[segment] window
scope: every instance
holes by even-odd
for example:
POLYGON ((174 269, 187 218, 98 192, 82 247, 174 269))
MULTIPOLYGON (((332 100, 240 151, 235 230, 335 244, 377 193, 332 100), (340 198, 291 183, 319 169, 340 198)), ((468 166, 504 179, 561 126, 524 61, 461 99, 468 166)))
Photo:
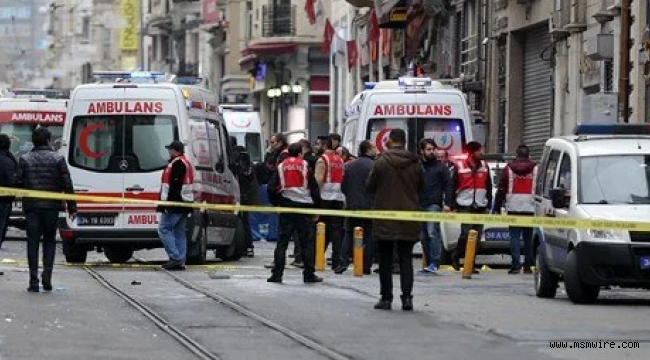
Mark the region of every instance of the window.
POLYGON ((572 187, 571 182, 572 175, 571 168, 571 159, 569 155, 565 153, 562 160, 560 167, 559 174, 557 182, 557 187, 563 187, 569 194, 572 187))
MULTIPOLYGON (((140 170, 146 172, 158 170, 163 168, 168 164, 169 156, 167 149, 164 146, 172 142, 176 138, 175 133, 177 133, 175 119, 170 117, 152 116, 128 116, 127 120, 130 126, 126 128, 127 140, 127 150, 131 148, 133 154, 139 162, 139 166, 140 170)), ((127 151, 126 154, 131 153, 127 151)))
POLYGON ((201 119, 190 119, 189 125, 190 129, 190 149, 196 160, 196 168, 199 169, 203 168, 209 170, 211 170, 213 163, 210 156, 210 142, 205 120, 201 119))
POLYGON ((614 155, 581 157, 579 182, 580 186, 580 202, 584 204, 650 204, 650 155, 638 154, 614 155))
MULTIPOLYGON (((15 157, 17 158, 27 153, 33 149, 33 144, 31 141, 32 132, 40 125, 33 124, 11 123, 5 123, 0 125, 0 133, 3 133, 9 136, 11 140, 11 145, 10 150, 15 157)), ((52 135, 51 144, 53 148, 57 151, 60 149, 63 130, 63 126, 46 126, 50 131, 52 135)))
POLYGON ((555 175, 557 170, 559 159, 561 154, 559 150, 552 150, 549 157, 549 160, 543 175, 544 177, 544 186, 543 193, 545 197, 550 197, 550 191, 553 187, 555 175))
POLYGON ((245 133, 245 147, 247 152, 250 156, 251 162, 261 162, 262 158, 261 137, 259 133, 245 133))
POLYGON ((536 181, 535 187, 535 191, 536 195, 541 196, 543 192, 543 188, 545 176, 545 174, 542 170, 542 168, 547 162, 549 157, 550 151, 550 147, 545 145, 541 161, 538 166, 538 175, 536 181))
MULTIPOLYGON (((461 154, 465 143, 465 134, 462 120, 456 119, 422 118, 376 118, 370 119, 367 138, 376 143, 378 134, 385 128, 400 128, 406 130, 407 140, 406 148, 413 152, 417 151, 417 145, 419 141, 424 138, 430 138, 434 140, 438 146, 448 151, 450 155, 461 154)), ((385 135, 387 140, 388 134, 385 135)))
POLYGON ((221 139, 220 131, 218 126, 215 122, 209 121, 207 124, 207 129, 209 147, 211 159, 213 164, 223 163, 223 153, 222 149, 220 145, 221 139))

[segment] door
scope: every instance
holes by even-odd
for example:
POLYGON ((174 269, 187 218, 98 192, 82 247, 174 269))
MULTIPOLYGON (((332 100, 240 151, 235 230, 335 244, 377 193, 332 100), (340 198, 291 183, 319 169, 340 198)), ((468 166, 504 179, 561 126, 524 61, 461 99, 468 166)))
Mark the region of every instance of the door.
MULTIPOLYGON (((548 155, 548 160, 543 163, 536 189, 538 193, 537 216, 556 217, 557 210, 553 207, 550 194, 555 185, 555 180, 559 169, 562 152, 557 149, 551 149, 548 155)), ((558 229, 548 228, 541 228, 545 241, 545 252, 550 267, 556 267, 557 251, 562 245, 562 240, 558 229)), ((561 261, 565 260, 563 255, 561 261)))

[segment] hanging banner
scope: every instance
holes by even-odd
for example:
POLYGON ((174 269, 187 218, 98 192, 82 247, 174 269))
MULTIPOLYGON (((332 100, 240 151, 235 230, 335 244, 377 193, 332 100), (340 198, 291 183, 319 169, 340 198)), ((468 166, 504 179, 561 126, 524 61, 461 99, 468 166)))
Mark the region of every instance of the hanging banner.
POLYGON ((120 5, 120 16, 124 19, 126 26, 120 30, 120 47, 122 51, 137 51, 139 43, 138 39, 139 33, 138 29, 140 16, 140 0, 121 0, 120 5))

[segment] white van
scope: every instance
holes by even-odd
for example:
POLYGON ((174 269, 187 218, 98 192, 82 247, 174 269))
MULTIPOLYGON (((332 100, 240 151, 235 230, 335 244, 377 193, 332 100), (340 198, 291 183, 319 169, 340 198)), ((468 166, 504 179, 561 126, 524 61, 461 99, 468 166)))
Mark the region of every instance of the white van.
POLYGON ((253 111, 252 105, 248 104, 223 104, 219 106, 219 112, 223 117, 230 136, 236 139, 237 145, 245 147, 253 163, 258 163, 263 161, 263 157, 264 150, 260 116, 258 112, 253 111))
MULTIPOLYGON (((47 127, 52 135, 52 145, 57 151, 60 147, 63 128, 66 118, 66 110, 67 100, 59 99, 48 99, 41 95, 25 95, 17 96, 12 93, 8 93, 6 98, 0 98, 0 132, 8 135, 12 141, 10 150, 17 159, 22 155, 32 150, 33 146, 31 139, 33 131, 39 127, 47 127)), ((14 201, 9 224, 24 229, 24 217, 21 200, 14 201)))
MULTIPOLYGON (((218 204, 237 204, 239 200, 239 188, 235 173, 238 166, 232 162, 232 150, 229 145, 229 136, 223 119, 218 115, 216 96, 206 89, 192 85, 181 85, 165 81, 162 73, 134 73, 106 72, 95 75, 102 80, 121 79, 116 81, 78 86, 72 93, 68 110, 68 120, 64 129, 64 140, 61 151, 69 165, 76 193, 111 197, 158 200, 162 173, 170 158, 165 146, 175 139, 185 143, 187 156, 195 168, 195 197, 197 203, 218 204)), ((77 218, 73 221, 66 219, 59 225, 67 262, 84 262, 88 251, 94 246, 102 246, 110 262, 125 262, 131 258, 134 250, 163 247, 157 233, 159 216, 154 206, 80 203, 77 218)), ((207 249, 215 249, 216 256, 226 260, 239 259, 246 251, 242 222, 234 212, 196 210, 191 215, 188 224, 188 240, 187 263, 205 263, 207 249)))

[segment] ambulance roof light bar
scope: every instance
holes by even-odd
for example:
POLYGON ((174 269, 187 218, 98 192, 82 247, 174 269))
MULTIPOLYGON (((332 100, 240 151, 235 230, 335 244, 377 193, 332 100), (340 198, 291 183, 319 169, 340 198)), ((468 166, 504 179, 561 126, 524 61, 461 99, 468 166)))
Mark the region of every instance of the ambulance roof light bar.
POLYGON ((430 87, 433 85, 433 80, 430 78, 423 78, 403 77, 398 78, 398 84, 400 88, 411 89, 420 89, 430 87))
POLYGON ((113 80, 117 82, 124 81, 131 81, 135 80, 138 81, 147 80, 156 82, 165 79, 166 74, 165 72, 151 71, 97 71, 93 73, 93 78, 100 80, 113 80))
POLYGON ((636 124, 614 123, 601 124, 595 123, 590 123, 588 124, 578 124, 574 131, 574 135, 646 135, 650 135, 650 124, 636 124))

